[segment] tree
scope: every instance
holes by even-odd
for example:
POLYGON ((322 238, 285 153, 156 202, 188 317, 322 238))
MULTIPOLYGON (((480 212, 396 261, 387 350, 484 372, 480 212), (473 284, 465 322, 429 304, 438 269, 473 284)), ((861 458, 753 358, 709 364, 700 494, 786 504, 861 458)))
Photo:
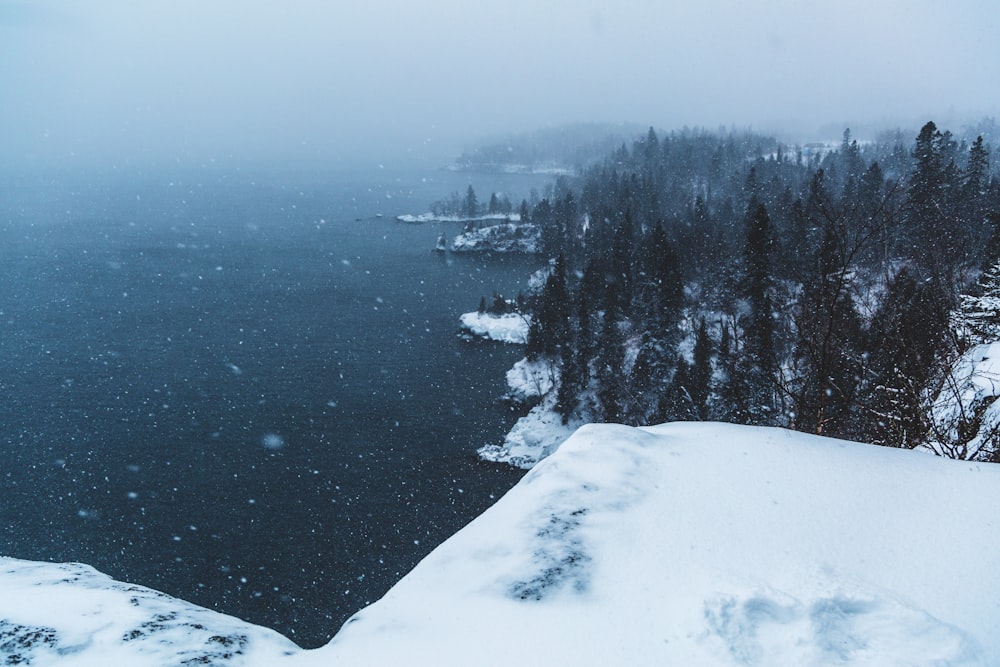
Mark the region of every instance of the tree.
POLYGON ((803 293, 795 316, 796 332, 795 354, 800 373, 799 384, 793 396, 797 428, 823 434, 851 436, 847 429, 853 422, 851 415, 856 399, 856 387, 861 369, 861 349, 862 327, 851 293, 852 275, 843 229, 838 229, 837 219, 831 218, 824 221, 822 242, 815 259, 815 268, 803 288, 803 293))
POLYGON ((954 303, 947 290, 938 280, 919 279, 904 267, 890 283, 885 296, 874 316, 869 329, 866 352, 870 360, 864 383, 865 424, 862 430, 873 443, 889 446, 911 448, 922 442, 928 428, 927 409, 930 398, 932 381, 943 373, 943 355, 949 344, 948 319, 954 303))
POLYGON ((679 319, 684 303, 684 284, 680 269, 680 260, 667 238, 661 221, 657 221, 656 225, 650 233, 641 258, 641 282, 639 289, 645 313, 661 329, 673 326, 679 319))
POLYGON ((674 421, 679 420, 690 421, 699 419, 697 410, 691 390, 692 379, 691 372, 691 366, 683 356, 679 354, 673 376, 665 391, 661 396, 657 409, 657 421, 674 421))
POLYGON ((568 324, 570 304, 563 257, 559 256, 547 278, 540 297, 540 302, 536 312, 537 334, 540 338, 538 342, 542 353, 548 355, 555 355, 561 345, 568 342, 568 324))
POLYGON ((624 389, 624 342, 618 322, 611 311, 606 309, 604 314, 597 356, 595 377, 597 385, 597 397, 602 420, 606 422, 623 422, 625 414, 624 407, 625 394, 624 389))
POLYGON ((984 143, 982 135, 979 135, 970 148, 963 176, 960 203, 961 215, 970 231, 969 235, 972 240, 969 249, 983 247, 992 234, 991 215, 989 196, 990 182, 989 151, 984 143))
POLYGON ((909 255, 921 268, 929 270, 939 279, 949 276, 963 252, 966 230, 962 226, 953 205, 958 193, 958 170, 951 156, 954 150, 954 144, 949 133, 941 133, 933 122, 927 122, 918 135, 913 153, 914 165, 907 191, 907 223, 909 235, 909 255))
POLYGON ((527 201, 523 199, 522 200, 519 210, 519 218, 522 223, 527 223, 532 221, 531 218, 527 201))
POLYGON ((1000 257, 980 276, 976 285, 970 293, 959 295, 959 307, 953 319, 953 326, 960 340, 962 351, 978 344, 1000 340, 1000 257))
POLYGON ((471 218, 478 216, 478 201, 474 190, 471 184, 470 184, 467 189, 466 195, 464 201, 463 211, 466 216, 471 218))
POLYGON ((697 333, 693 353, 694 360, 690 370, 689 392, 694 411, 693 417, 703 421, 708 419, 708 400, 711 390, 712 364, 711 360, 712 352, 712 343, 705 318, 701 317, 697 333))
POLYGON ((771 295, 772 281, 770 258, 773 245, 773 238, 770 220, 765 206, 752 197, 746 220, 746 239, 744 247, 743 294, 748 301, 749 311, 744 319, 745 344, 743 354, 745 369, 744 377, 752 404, 763 413, 771 412, 776 362, 773 310, 771 295))

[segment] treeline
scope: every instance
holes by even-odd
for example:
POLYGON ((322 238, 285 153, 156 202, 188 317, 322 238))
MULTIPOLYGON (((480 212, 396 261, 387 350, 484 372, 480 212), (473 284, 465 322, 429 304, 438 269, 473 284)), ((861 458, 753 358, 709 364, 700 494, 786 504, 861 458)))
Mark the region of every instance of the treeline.
MULTIPOLYGON (((509 215, 514 212, 514 207, 507 194, 493 192, 485 205, 481 203, 473 187, 469 184, 464 195, 454 192, 446 199, 433 202, 431 206, 431 213, 441 216, 450 215, 471 218, 484 215, 509 215)), ((522 215, 527 215, 528 207, 528 202, 523 199, 519 211, 522 215)))
POLYGON ((899 132, 873 142, 858 143, 846 130, 839 145, 790 150, 774 139, 749 132, 721 134, 692 130, 661 136, 651 129, 643 139, 624 145, 574 183, 559 181, 552 197, 537 202, 530 210, 531 221, 541 226, 545 252, 555 259, 543 290, 533 298, 528 356, 548 358, 561 369, 556 409, 564 416, 636 424, 688 419, 774 425, 900 447, 916 446, 928 432, 927 405, 948 364, 962 345, 948 323, 962 293, 974 293, 981 268, 1000 259, 1000 183, 991 176, 991 152, 981 136, 968 142, 927 123, 909 144, 899 132))

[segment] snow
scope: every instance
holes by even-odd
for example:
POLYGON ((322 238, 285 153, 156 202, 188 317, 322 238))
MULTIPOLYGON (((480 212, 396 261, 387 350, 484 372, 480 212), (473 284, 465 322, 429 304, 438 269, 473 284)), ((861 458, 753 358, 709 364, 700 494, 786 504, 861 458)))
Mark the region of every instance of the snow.
POLYGON ((961 498, 961 507, 991 507, 1000 481, 1000 468, 963 464, 904 450, 885 449, 780 430, 715 424, 671 424, 645 429, 608 425, 583 427, 492 508, 433 552, 380 600, 351 619, 328 647, 297 657, 296 664, 445 664, 710 665, 988 665, 1000 654, 997 554, 1000 530, 987 513, 958 511, 948 498, 961 498))
POLYGON ((508 398, 519 404, 535 404, 528 413, 520 418, 509 431, 501 444, 487 444, 476 450, 479 457, 486 461, 506 464, 525 469, 529 469, 556 450, 582 423, 576 422, 564 425, 555 409, 557 394, 553 390, 557 384, 559 373, 558 365, 543 357, 533 361, 524 358, 519 361, 507 372, 508 398))
POLYGON ((540 230, 537 225, 529 224, 503 223, 483 227, 462 233, 455 237, 452 243, 452 250, 456 252, 503 252, 533 254, 541 251, 540 230))
POLYGON ((550 393, 544 398, 543 402, 533 407, 528 414, 518 419, 506 436, 502 444, 487 444, 476 451, 479 457, 486 461, 505 464, 524 469, 530 469, 555 451, 574 431, 580 425, 576 422, 569 425, 563 424, 559 415, 554 409, 556 397, 555 393, 550 393))
POLYGON ((429 212, 419 214, 405 214, 396 216, 396 221, 413 224, 421 224, 429 222, 495 222, 500 221, 518 223, 521 219, 519 213, 490 213, 476 216, 454 215, 440 215, 429 212))
POLYGON ((518 313, 496 314, 475 312, 463 313, 460 318, 460 325, 462 329, 478 337, 501 342, 517 344, 526 344, 530 322, 530 316, 518 313))
POLYGON ((506 380, 508 387, 508 396, 514 401, 526 404, 540 399, 554 388, 559 376, 559 368, 544 357, 533 361, 523 358, 514 365, 506 374, 506 380))
POLYGON ((380 600, 355 615, 325 648, 297 652, 275 634, 135 587, 114 583, 86 568, 0 559, 0 655, 7 650, 8 627, 59 628, 57 644, 38 634, 32 665, 176 664, 197 657, 214 636, 238 638, 245 665, 506 665, 519 664, 736 666, 741 665, 854 666, 991 665, 999 655, 1000 525, 990 513, 1000 484, 1000 467, 824 438, 778 429, 706 423, 675 423, 646 428, 605 425, 584 425, 496 504, 432 552, 380 600), (143 629, 143 618, 152 620, 149 637, 130 640, 130 628, 143 629), (156 625, 172 626, 156 639, 156 625), (169 621, 149 619, 161 612, 169 621))
POLYGON ((3 664, 54 665, 61 667, 106 667, 110 665, 138 665, 217 664, 223 660, 238 665, 242 656, 252 656, 256 664, 268 664, 301 650, 277 632, 202 608, 147 588, 115 581, 88 566, 76 563, 53 564, 0 557, 0 660, 3 664))
POLYGON ((989 459, 998 445, 997 440, 1000 435, 1000 341, 975 346, 962 355, 953 366, 944 385, 932 406, 931 417, 933 425, 930 442, 927 447, 936 453, 951 458, 970 460, 989 459))

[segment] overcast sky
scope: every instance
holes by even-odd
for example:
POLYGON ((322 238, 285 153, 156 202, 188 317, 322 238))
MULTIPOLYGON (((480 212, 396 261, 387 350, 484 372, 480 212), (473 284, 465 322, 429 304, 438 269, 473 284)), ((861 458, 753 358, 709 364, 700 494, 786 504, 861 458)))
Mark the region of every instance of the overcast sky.
POLYGON ((344 164, 401 160, 410 155, 443 162, 484 136, 580 121, 630 122, 670 129, 686 125, 788 128, 799 136, 822 127, 940 120, 997 115, 1000 108, 1000 4, 993 0, 813 0, 700 0, 693 2, 626 0, 286 0, 0 0, 0 158, 12 166, 23 160, 87 164, 92 160, 317 159, 344 164))

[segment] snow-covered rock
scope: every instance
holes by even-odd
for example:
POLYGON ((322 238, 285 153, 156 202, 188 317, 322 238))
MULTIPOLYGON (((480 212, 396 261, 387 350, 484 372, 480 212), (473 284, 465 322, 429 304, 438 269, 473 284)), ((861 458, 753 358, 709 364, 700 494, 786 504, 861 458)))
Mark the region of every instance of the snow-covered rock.
POLYGON ((115 581, 88 566, 76 563, 53 564, 0 557, 0 664, 71 667, 106 667, 110 665, 161 666, 208 664, 247 665, 269 665, 302 650, 276 632, 171 597, 147 588, 115 581))
POLYGON ((677 423, 645 428, 593 424, 580 429, 491 508, 436 549, 377 602, 356 614, 325 648, 301 652, 273 634, 137 587, 113 582, 87 568, 0 560, 0 654, 11 665, 26 645, 32 665, 246 664, 251 665, 524 665, 873 666, 995 666, 999 655, 1000 525, 990 511, 1000 487, 1000 466, 957 461, 775 429, 700 423, 677 423))
POLYGON ((542 358, 533 361, 523 358, 514 365, 506 374, 506 380, 508 387, 508 394, 511 399, 520 403, 529 403, 539 400, 553 389, 559 377, 559 368, 546 359, 542 358))
POLYGON ((541 248, 540 230, 538 226, 530 223, 521 224, 512 222, 486 226, 462 233, 455 237, 452 243, 452 250, 456 252, 481 252, 488 251, 532 254, 540 252, 541 248))
POLYGON ((553 452, 582 424, 572 421, 568 424, 564 424, 555 409, 557 394, 550 391, 542 397, 542 401, 530 409, 527 415, 520 418, 506 435, 502 444, 488 444, 478 449, 477 453, 482 460, 506 464, 525 469, 530 469, 553 452))
POLYGON ((460 328, 474 336, 505 343, 526 344, 530 325, 530 316, 518 313, 509 313, 498 315, 474 311, 460 315, 460 328))

